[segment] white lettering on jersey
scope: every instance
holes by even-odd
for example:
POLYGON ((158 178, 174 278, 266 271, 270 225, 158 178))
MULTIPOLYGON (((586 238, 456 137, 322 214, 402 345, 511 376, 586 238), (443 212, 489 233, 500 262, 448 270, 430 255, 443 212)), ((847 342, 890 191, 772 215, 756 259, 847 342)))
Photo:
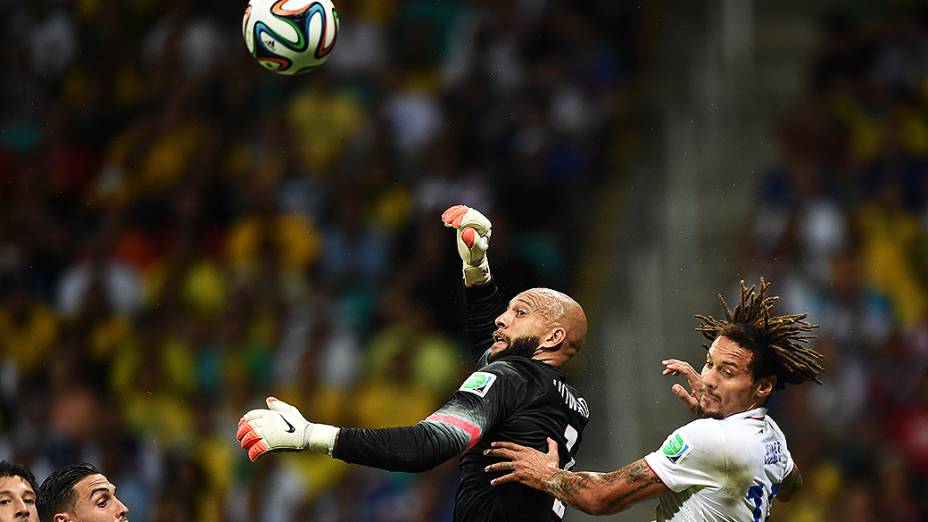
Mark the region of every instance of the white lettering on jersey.
POLYGON ((782 444, 778 441, 765 443, 765 455, 764 464, 768 465, 780 463, 785 463, 786 457, 782 451, 782 444))
POLYGON ((566 384, 554 378, 553 383, 558 390, 568 408, 578 413, 586 419, 589 419, 589 409, 586 401, 582 398, 576 398, 568 388, 566 384))

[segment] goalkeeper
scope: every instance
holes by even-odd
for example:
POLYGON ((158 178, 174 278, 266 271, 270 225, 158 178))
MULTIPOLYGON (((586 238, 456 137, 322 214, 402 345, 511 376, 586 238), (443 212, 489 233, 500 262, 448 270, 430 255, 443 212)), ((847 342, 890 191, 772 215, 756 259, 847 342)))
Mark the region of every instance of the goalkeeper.
POLYGON ((559 468, 571 469, 590 412, 585 401, 567 381, 560 367, 580 351, 586 336, 586 318, 581 306, 565 294, 545 288, 527 289, 505 304, 491 276, 486 254, 491 234, 491 222, 479 212, 459 204, 442 214, 443 224, 456 230, 458 251, 462 259, 465 290, 465 329, 478 370, 472 374, 440 409, 414 426, 373 429, 338 427, 308 422, 297 408, 269 396, 266 409, 251 410, 239 422, 237 438, 253 462, 268 452, 301 450, 327 454, 346 462, 395 471, 422 472, 460 454, 460 481, 456 496, 454 521, 492 521, 513 520, 554 521, 562 519, 565 506, 549 495, 517 483, 493 488, 483 468, 500 460, 483 455, 491 441, 507 441, 546 450, 548 436, 557 442, 560 457, 559 468))

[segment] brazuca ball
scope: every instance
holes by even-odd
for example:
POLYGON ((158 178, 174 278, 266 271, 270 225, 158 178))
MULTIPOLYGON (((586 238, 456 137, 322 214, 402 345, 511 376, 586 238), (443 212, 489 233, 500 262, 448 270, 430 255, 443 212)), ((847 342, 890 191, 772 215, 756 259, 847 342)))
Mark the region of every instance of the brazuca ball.
POLYGON ((250 0, 244 14, 242 28, 246 46, 251 55, 264 67, 277 73, 289 75, 300 74, 315 69, 325 62, 333 49, 337 36, 339 25, 338 15, 331 0, 250 0))

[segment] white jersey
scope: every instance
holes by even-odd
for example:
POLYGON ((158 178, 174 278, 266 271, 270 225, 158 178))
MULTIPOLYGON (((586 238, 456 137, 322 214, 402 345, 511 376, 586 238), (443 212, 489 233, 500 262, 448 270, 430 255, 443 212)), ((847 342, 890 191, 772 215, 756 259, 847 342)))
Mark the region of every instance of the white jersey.
POLYGON ((782 482, 792 470, 794 465, 783 434, 774 421, 766 415, 766 408, 758 408, 719 420, 715 419, 699 419, 679 428, 668 437, 661 448, 645 457, 646 462, 670 490, 660 497, 656 515, 658 521, 761 522, 769 516, 772 500, 776 495, 782 482))

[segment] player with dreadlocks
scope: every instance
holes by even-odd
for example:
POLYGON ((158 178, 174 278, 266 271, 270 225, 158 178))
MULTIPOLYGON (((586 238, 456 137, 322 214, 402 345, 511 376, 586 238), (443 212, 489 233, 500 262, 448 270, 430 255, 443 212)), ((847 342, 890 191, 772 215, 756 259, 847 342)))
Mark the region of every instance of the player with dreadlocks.
POLYGON ((678 384, 671 389, 700 418, 674 431, 659 449, 622 468, 608 473, 572 472, 557 469, 557 447, 549 443, 548 454, 507 442, 494 442, 486 454, 507 459, 487 467, 490 472, 509 471, 508 475, 492 480, 494 485, 517 481, 553 495, 564 502, 590 514, 615 514, 638 502, 659 496, 656 521, 759 521, 768 518, 773 497, 787 502, 802 485, 800 471, 791 458, 783 433, 767 413, 766 403, 773 392, 785 385, 816 381, 823 370, 820 354, 805 345, 812 337, 806 334, 816 326, 806 321, 807 314, 774 316, 774 306, 778 297, 766 295, 769 284, 761 277, 759 285, 747 288, 742 280, 739 303, 733 311, 720 295, 724 319, 697 314, 698 330, 711 342, 701 375, 686 362, 674 359, 664 361, 663 375, 684 375, 688 380, 690 391, 678 384))

